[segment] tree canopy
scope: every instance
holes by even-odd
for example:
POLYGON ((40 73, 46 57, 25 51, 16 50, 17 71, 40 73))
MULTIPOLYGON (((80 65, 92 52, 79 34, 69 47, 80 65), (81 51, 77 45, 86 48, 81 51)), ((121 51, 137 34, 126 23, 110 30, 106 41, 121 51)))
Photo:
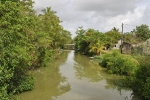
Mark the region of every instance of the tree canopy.
POLYGON ((3 100, 8 100, 13 98, 9 96, 11 95, 33 89, 34 80, 32 76, 28 73, 29 70, 35 68, 35 67, 46 66, 46 63, 55 56, 62 45, 71 41, 71 35, 69 31, 63 29, 63 28, 60 24, 61 21, 59 19, 56 15, 55 13, 50 7, 46 8, 45 13, 42 14, 42 16, 37 16, 36 12, 33 8, 33 1, 31 0, 2 0, 0 3, 0 55, 0 99, 3 100))
POLYGON ((136 26, 136 30, 135 28, 133 32, 135 32, 136 35, 139 40, 144 41, 148 39, 149 37, 150 39, 150 30, 148 25, 144 24, 143 24, 139 26, 136 26))

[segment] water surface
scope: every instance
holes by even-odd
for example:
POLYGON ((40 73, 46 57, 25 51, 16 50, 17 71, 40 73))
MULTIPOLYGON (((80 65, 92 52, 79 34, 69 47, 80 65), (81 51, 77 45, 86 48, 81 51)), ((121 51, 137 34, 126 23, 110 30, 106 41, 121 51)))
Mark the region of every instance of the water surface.
POLYGON ((20 94, 19 97, 23 100, 139 100, 136 95, 132 92, 132 90, 124 88, 119 86, 119 79, 120 77, 115 75, 111 75, 107 73, 106 69, 105 69, 101 67, 95 62, 91 60, 87 57, 83 55, 73 53, 75 52, 73 51, 64 51, 58 58, 53 61, 51 61, 48 67, 42 67, 33 71, 36 81, 34 90, 20 94))

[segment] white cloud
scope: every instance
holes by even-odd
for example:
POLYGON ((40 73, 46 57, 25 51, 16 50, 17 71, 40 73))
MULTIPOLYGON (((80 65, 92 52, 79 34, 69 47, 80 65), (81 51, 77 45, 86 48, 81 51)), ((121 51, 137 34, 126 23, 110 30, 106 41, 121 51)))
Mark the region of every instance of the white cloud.
POLYGON ((134 27, 139 25, 144 24, 150 25, 150 18, 149 20, 150 14, 150 1, 148 0, 33 0, 36 2, 35 7, 35 9, 40 8, 52 7, 52 10, 56 11, 61 21, 64 21, 60 24, 64 27, 64 29, 71 31, 74 37, 76 29, 80 26, 82 26, 86 29, 89 28, 93 28, 102 32, 105 32, 110 30, 114 27, 120 28, 121 30, 121 25, 122 23, 127 24, 123 26, 125 27, 124 31, 131 31, 134 27))
POLYGON ((136 6, 136 4, 140 1, 142 0, 74 0, 74 6, 75 10, 84 11, 96 11, 101 13, 106 16, 116 16, 114 15, 125 13, 129 11, 133 11, 133 10, 136 6))
MULTIPOLYGON (((128 11, 128 13, 121 15, 115 16, 117 17, 112 17, 108 19, 107 19, 106 23, 107 23, 108 26, 109 24, 109 28, 114 26, 119 28, 121 32, 121 24, 124 23, 124 31, 129 31, 133 30, 134 27, 138 25, 139 22, 140 24, 141 19, 144 15, 145 6, 142 6, 140 7, 135 8, 133 12, 128 11)), ((106 29, 108 30, 107 27, 106 29)))

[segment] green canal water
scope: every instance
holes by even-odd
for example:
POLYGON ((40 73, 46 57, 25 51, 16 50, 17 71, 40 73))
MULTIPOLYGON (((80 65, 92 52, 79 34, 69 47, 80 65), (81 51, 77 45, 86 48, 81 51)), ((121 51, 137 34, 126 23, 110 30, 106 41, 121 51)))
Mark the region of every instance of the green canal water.
POLYGON ((25 92, 17 96, 22 100, 139 100, 137 96, 135 95, 134 94, 132 90, 124 88, 119 86, 119 81, 117 80, 121 77, 115 75, 111 75, 107 73, 106 69, 105 69, 101 67, 95 62, 87 57, 86 56, 74 53, 74 51, 64 51, 58 58, 53 61, 51 61, 48 67, 42 67, 33 71, 32 72, 35 77, 36 80, 35 87, 32 91, 25 92))

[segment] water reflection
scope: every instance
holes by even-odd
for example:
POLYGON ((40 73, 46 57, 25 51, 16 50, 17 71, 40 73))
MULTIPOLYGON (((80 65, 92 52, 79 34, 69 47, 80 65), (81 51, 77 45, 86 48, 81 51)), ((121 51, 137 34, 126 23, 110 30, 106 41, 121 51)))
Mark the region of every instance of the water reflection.
POLYGON ((75 54, 74 59, 77 63, 76 63, 74 67, 76 71, 76 75, 78 79, 81 79, 85 77, 88 78, 90 82, 96 82, 100 81, 104 79, 110 79, 115 78, 115 79, 119 78, 119 76, 113 75, 108 74, 105 68, 100 67, 97 63, 97 62, 94 61, 89 59, 89 58, 83 55, 77 54, 75 54))
MULTIPOLYGON (((139 100, 135 94, 134 95, 133 91, 128 88, 125 88, 121 86, 121 77, 116 75, 112 75, 108 74, 106 69, 99 66, 96 61, 91 60, 87 57, 83 55, 77 54, 75 54, 74 57, 74 61, 78 62, 74 65, 74 67, 76 71, 75 74, 76 72, 76 77, 81 80, 85 78, 87 78, 89 82, 100 82, 104 84, 105 84, 104 87, 107 91, 108 89, 108 94, 111 91, 117 91, 117 95, 118 93, 121 97, 122 94, 124 98, 122 99, 127 100, 139 100)), ((99 99, 93 98, 93 99, 97 100, 99 99)), ((104 99, 106 100, 106 98, 104 99)), ((113 100, 113 98, 111 99, 113 100)))
POLYGON ((83 55, 78 54, 74 54, 74 51, 68 51, 70 52, 65 51, 67 52, 62 53, 62 55, 50 63, 49 67, 43 67, 37 70, 33 71, 35 74, 36 80, 35 89, 32 91, 21 94, 22 100, 140 100, 136 98, 137 96, 133 94, 133 92, 120 86, 119 81, 120 77, 115 75, 111 75, 107 73, 106 69, 103 68, 99 66, 96 62, 92 61, 87 57, 83 55))
POLYGON ((61 95, 70 90, 70 85, 67 81, 66 77, 62 76, 60 72, 59 71, 59 66, 65 62, 67 58, 68 52, 65 52, 63 53, 53 61, 52 60, 48 67, 43 67, 39 69, 34 70, 33 72, 36 79, 35 87, 34 90, 23 93, 20 95, 18 96, 22 99, 20 100, 52 100, 56 98, 60 95, 61 95))
POLYGON ((87 57, 79 55, 80 54, 75 54, 74 59, 77 63, 74 65, 74 67, 76 71, 76 77, 79 79, 83 79, 81 78, 85 77, 89 79, 89 81, 93 82, 97 82, 103 79, 103 78, 100 73, 100 69, 101 71, 100 67, 95 64, 92 64, 94 63, 87 58, 87 57))

